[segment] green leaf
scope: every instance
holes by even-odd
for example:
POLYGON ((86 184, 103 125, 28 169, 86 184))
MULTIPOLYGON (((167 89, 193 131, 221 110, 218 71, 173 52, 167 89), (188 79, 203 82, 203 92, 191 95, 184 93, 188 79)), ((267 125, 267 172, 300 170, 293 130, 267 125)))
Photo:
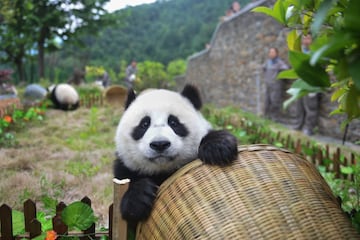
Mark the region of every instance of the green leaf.
POLYGON ((313 35, 317 35, 328 14, 328 13, 332 6, 334 1, 332 0, 328 0, 322 2, 314 17, 314 21, 311 26, 311 30, 313 35))
POLYGON ((347 91, 348 90, 344 88, 340 88, 338 89, 333 93, 331 97, 331 101, 336 101, 338 99, 340 100, 341 97, 344 96, 344 95, 347 91))
POLYGON ((292 88, 292 87, 287 90, 287 93, 291 95, 291 97, 285 101, 283 103, 283 107, 284 109, 289 108, 287 107, 298 99, 308 94, 308 92, 303 90, 299 88, 292 88))
POLYGON ((253 9, 252 12, 256 12, 265 14, 273 18, 279 22, 279 23, 284 24, 286 23, 285 17, 286 13, 285 14, 286 9, 285 9, 283 4, 283 0, 278 0, 274 5, 273 9, 266 7, 261 6, 253 9))
POLYGON ((94 213, 91 207, 86 204, 79 201, 71 204, 64 209, 62 213, 62 219, 65 224, 70 228, 76 228, 80 230, 85 230, 89 228, 95 221, 96 219, 94 215, 94 213))
POLYGON ((359 57, 354 61, 350 63, 348 67, 348 70, 353 80, 356 87, 356 89, 360 91, 360 59, 359 57))
POLYGON ((348 115, 349 120, 350 119, 354 119, 360 117, 360 105, 359 103, 360 93, 356 88, 354 85, 352 85, 349 90, 347 94, 345 96, 345 111, 348 115))
POLYGON ((360 2, 359 0, 350 0, 350 1, 346 10, 344 13, 344 18, 345 28, 350 30, 354 32, 360 32, 360 20, 359 16, 360 2))
POLYGON ((320 87, 317 87, 310 85, 305 81, 302 79, 298 79, 292 84, 291 88, 296 88, 309 92, 307 93, 316 92, 321 92, 324 90, 320 87))
POLYGON ((43 212, 38 212, 37 214, 37 218, 40 222, 41 223, 42 231, 45 232, 52 229, 53 225, 52 227, 52 219, 47 215, 43 212))
POLYGON ((297 51, 301 51, 301 41, 300 36, 297 35, 297 32, 294 28, 287 36, 287 41, 288 49, 290 50, 297 51))
POLYGON ((22 234, 25 233, 24 218, 24 213, 16 210, 15 210, 12 211, 13 225, 13 234, 16 235, 22 234))
POLYGON ((286 9, 288 9, 284 7, 284 1, 282 0, 277 0, 275 4, 274 3, 273 12, 274 16, 280 23, 285 24, 286 24, 286 9))
POLYGON ((320 48, 315 52, 313 53, 311 57, 310 64, 313 65, 317 64, 320 59, 324 57, 333 57, 340 54, 345 51, 340 51, 345 48, 345 47, 353 42, 352 36, 347 32, 339 32, 339 33, 335 35, 330 39, 329 43, 320 48))
POLYGON ((252 8, 252 12, 262 13, 267 15, 273 17, 273 10, 271 8, 260 6, 261 7, 257 7, 253 9, 252 8))
POLYGON ((350 166, 351 167, 347 166, 349 167, 341 166, 341 173, 346 174, 350 174, 354 173, 354 171, 352 167, 350 166))
POLYGON ((317 87, 330 87, 330 82, 328 74, 324 71, 326 70, 319 65, 317 65, 311 66, 309 62, 310 58, 310 56, 301 52, 291 51, 289 51, 289 60, 294 69, 300 78, 307 82, 309 85, 317 87))
POLYGON ((282 71, 277 75, 277 79, 297 79, 299 78, 294 69, 289 69, 287 70, 282 71))

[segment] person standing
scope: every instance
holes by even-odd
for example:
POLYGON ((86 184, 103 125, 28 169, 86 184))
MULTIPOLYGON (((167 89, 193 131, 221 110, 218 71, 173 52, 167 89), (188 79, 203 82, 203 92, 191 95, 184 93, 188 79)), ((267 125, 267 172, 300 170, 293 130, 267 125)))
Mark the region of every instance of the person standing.
POLYGON ((277 79, 278 72, 288 69, 288 65, 280 58, 278 53, 278 49, 274 47, 270 47, 268 54, 268 60, 263 64, 264 78, 266 90, 265 88, 265 116, 269 118, 274 121, 279 121, 281 116, 282 107, 284 90, 284 81, 277 79))
MULTIPOLYGON (((296 102, 296 108, 297 114, 296 121, 294 129, 297 130, 302 130, 303 133, 307 135, 313 135, 314 128, 318 125, 318 120, 320 104, 321 97, 321 93, 310 93, 303 97, 296 102)), ((309 33, 308 35, 303 35, 302 40, 302 52, 307 54, 310 53, 310 46, 312 42, 312 37, 309 33)))
POLYGON ((136 78, 137 68, 137 62, 134 60, 132 60, 131 64, 127 66, 125 73, 126 73, 125 82, 126 85, 128 89, 133 88, 133 84, 136 78))
POLYGON ((241 7, 240 3, 238 1, 234 1, 231 6, 233 13, 234 14, 240 11, 241 7))

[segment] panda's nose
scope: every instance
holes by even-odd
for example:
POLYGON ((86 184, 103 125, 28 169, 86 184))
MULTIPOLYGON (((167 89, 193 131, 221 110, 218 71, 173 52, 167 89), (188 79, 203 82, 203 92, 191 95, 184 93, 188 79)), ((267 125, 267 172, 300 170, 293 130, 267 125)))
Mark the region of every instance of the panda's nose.
POLYGON ((168 141, 154 141, 150 143, 150 147, 153 149, 158 152, 162 152, 168 148, 170 147, 171 143, 168 141))

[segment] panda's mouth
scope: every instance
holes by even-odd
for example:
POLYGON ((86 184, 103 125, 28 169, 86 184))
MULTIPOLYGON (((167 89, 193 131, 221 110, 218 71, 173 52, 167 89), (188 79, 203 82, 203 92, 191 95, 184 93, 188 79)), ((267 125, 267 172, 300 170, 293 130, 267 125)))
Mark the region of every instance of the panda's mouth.
POLYGON ((173 160, 177 157, 175 156, 171 156, 160 154, 159 155, 152 157, 148 158, 149 160, 150 161, 156 163, 165 163, 175 161, 173 160))

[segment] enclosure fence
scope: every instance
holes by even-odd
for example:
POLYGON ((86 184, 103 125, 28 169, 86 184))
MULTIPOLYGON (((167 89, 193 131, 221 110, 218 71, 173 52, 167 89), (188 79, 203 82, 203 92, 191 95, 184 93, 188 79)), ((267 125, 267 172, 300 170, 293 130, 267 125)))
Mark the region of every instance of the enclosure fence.
MULTIPOLYGON (((127 224, 121 217, 119 205, 123 195, 126 191, 128 187, 128 182, 121 182, 115 179, 114 180, 114 193, 113 204, 109 205, 108 215, 109 225, 108 230, 104 231, 96 230, 96 226, 94 222, 88 229, 80 232, 69 231, 68 227, 62 220, 62 212, 66 206, 65 202, 60 202, 56 207, 56 214, 52 219, 52 229, 56 232, 58 236, 77 237, 81 240, 97 239, 101 239, 104 237, 108 237, 108 239, 125 240, 127 239, 127 224), (115 211, 113 211, 114 207, 115 204, 115 211)), ((0 240, 9 240, 32 239, 43 234, 41 223, 37 218, 37 212, 36 203, 29 199, 24 202, 23 207, 25 234, 14 235, 12 212, 12 208, 5 204, 0 207, 0 240)), ((85 196, 81 201, 91 207, 91 199, 85 196)))

